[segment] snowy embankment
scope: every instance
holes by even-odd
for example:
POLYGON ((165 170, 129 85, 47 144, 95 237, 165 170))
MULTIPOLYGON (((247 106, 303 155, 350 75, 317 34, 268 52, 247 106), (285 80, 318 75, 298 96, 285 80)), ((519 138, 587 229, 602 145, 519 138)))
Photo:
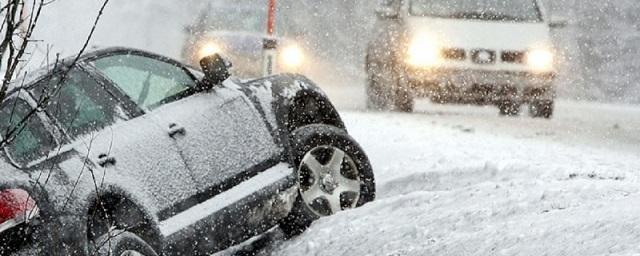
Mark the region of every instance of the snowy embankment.
POLYGON ((594 107, 599 113, 582 104, 561 103, 557 119, 551 121, 522 118, 500 118, 484 110, 466 109, 461 113, 447 110, 410 114, 384 113, 345 113, 344 117, 351 132, 367 151, 375 169, 378 187, 378 200, 361 208, 320 220, 300 237, 274 246, 271 255, 584 255, 632 255, 640 250, 640 136, 637 126, 640 110, 630 107, 594 107))

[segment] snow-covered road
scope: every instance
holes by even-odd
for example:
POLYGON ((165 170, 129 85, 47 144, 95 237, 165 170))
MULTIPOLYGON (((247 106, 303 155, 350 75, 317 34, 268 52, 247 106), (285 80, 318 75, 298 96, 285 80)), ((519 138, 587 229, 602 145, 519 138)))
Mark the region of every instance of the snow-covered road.
POLYGON ((344 101, 329 92, 341 108, 350 131, 368 153, 375 169, 379 195, 376 201, 358 209, 320 220, 301 236, 291 241, 274 243, 266 255, 561 255, 635 255, 640 252, 640 107, 588 103, 562 102, 558 104, 556 117, 551 120, 531 119, 527 117, 501 118, 493 107, 441 106, 420 102, 417 113, 410 114, 390 113, 367 113, 359 110, 360 106, 348 100, 344 101))

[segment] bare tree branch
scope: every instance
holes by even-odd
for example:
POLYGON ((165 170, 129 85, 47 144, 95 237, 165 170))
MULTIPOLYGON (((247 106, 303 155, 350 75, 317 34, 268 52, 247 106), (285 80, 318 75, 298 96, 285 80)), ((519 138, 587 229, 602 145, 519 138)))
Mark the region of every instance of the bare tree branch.
MULTIPOLYGON (((96 29, 100 19, 103 15, 104 11, 110 0, 104 0, 104 1, 95 19, 90 31, 81 48, 71 62, 62 64, 68 67, 62 72, 62 74, 54 87, 52 92, 44 93, 41 95, 40 99, 38 99, 36 108, 32 109, 16 126, 5 134, 0 141, 0 149, 13 140, 19 127, 24 126, 29 119, 38 111, 46 107, 51 97, 56 94, 60 90, 73 66, 77 63, 86 50, 96 29)), ((0 102, 3 102, 6 92, 5 83, 7 87, 9 83, 5 80, 0 91, 0 102)), ((31 27, 34 28, 37 22, 37 17, 31 27)), ((15 2, 19 0, 11 0, 15 2)), ((44 0, 40 0, 41 4, 44 0)), ((42 10, 40 6, 38 10, 42 10)))
MULTIPOLYGON (((30 20, 24 36, 20 45, 17 49, 12 43, 13 41, 13 34, 8 37, 12 38, 8 40, 9 44, 9 49, 10 55, 8 60, 2 85, 0 87, 0 100, 4 99, 5 94, 12 79, 15 71, 26 49, 29 44, 29 40, 33 33, 39 20, 44 2, 44 0, 39 0, 36 9, 36 1, 34 0, 34 5, 35 11, 32 11, 32 15, 30 15, 30 20)), ((18 24, 13 24, 13 21, 9 23, 12 27, 12 33, 21 26, 19 23, 23 21, 21 13, 18 24)), ((18 9, 20 6, 23 11, 25 7, 24 2, 20 1, 18 9)), ((9 27, 7 27, 7 32, 9 32, 9 27)), ((2 51, 1 47, 0 51, 2 51)), ((20 0, 13 0, 18 1, 20 0)))
MULTIPOLYGON (((4 71, 0 88, 0 104, 4 101, 16 74, 22 73, 21 63, 24 63, 24 57, 29 46, 35 40, 31 39, 36 28, 44 6, 50 4, 56 0, 32 0, 31 8, 26 7, 25 2, 30 0, 11 0, 0 9, 0 15, 5 14, 0 27, 0 34, 4 34, 4 38, 0 38, 0 70, 4 71)), ((42 94, 36 101, 36 107, 32 109, 24 116, 18 116, 22 119, 11 127, 7 127, 7 130, 0 139, 0 149, 12 142, 26 126, 31 118, 38 112, 48 107, 50 100, 58 94, 68 78, 69 73, 84 54, 96 30, 98 24, 110 0, 104 1, 82 46, 75 56, 71 61, 59 61, 58 54, 52 70, 58 70, 60 63, 62 70, 55 82, 46 86, 42 94)), ((67 206, 74 194, 82 176, 87 170, 90 172, 97 198, 97 204, 102 205, 100 191, 103 185, 104 175, 99 182, 92 168, 87 168, 88 158, 87 154, 82 168, 68 195, 63 207, 67 206)), ((43 188, 47 186, 56 165, 52 163, 45 177, 45 170, 41 170, 35 181, 34 185, 43 188)), ((110 239, 121 234, 113 234, 109 231, 109 238, 106 242, 110 243, 110 239)), ((48 46, 45 61, 48 65, 49 50, 48 46)), ((62 143, 59 144, 57 153, 61 153, 62 143)), ((26 73, 22 81, 23 85, 26 78, 26 73)), ((124 231, 132 227, 123 227, 124 231)), ((15 106, 11 116, 15 112, 15 106)), ((90 141, 89 152, 91 147, 90 141)))

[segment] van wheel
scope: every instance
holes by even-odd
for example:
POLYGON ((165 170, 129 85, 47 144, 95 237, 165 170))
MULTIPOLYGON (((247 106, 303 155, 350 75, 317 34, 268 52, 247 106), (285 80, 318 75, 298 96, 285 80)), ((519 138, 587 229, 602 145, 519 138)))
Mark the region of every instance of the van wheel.
POLYGON ((414 100, 414 96, 411 90, 411 89, 405 87, 397 86, 397 89, 395 90, 394 103, 397 111, 409 113, 413 112, 415 103, 414 100))
POLYGON ((539 100, 532 102, 529 107, 529 111, 531 116, 535 118, 544 118, 548 119, 552 117, 554 110, 554 101, 552 100, 539 100))
POLYGON ((511 100, 504 100, 498 104, 498 107, 500 111, 500 115, 505 116, 517 116, 520 112, 521 105, 518 103, 511 100))
POLYGON ((384 110, 388 108, 388 101, 389 97, 387 91, 381 83, 379 78, 374 75, 370 75, 367 82, 366 86, 366 90, 367 98, 366 106, 368 110, 373 110, 377 111, 384 110))

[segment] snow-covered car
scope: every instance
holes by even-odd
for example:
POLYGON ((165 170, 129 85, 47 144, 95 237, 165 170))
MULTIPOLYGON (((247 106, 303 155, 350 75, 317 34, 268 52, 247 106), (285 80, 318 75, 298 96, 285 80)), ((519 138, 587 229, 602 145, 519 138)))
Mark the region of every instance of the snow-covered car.
POLYGON ((25 80, 24 85, 12 89, 0 107, 0 129, 9 142, 0 152, 0 255, 130 255, 205 255, 241 242, 278 225, 288 237, 299 234, 315 219, 362 205, 373 200, 375 195, 374 177, 366 154, 348 133, 338 113, 322 91, 306 78, 295 75, 282 75, 242 82, 229 78, 226 61, 216 54, 202 59, 203 73, 171 59, 143 51, 124 48, 110 48, 86 54, 74 65, 71 58, 57 68, 25 80))
MULTIPOLYGON (((281 73, 301 73, 308 60, 308 52, 296 39, 279 36, 270 36, 266 35, 267 25, 266 6, 257 5, 254 1, 245 4, 241 1, 236 3, 215 2, 207 5, 195 23, 186 29, 187 37, 182 50, 182 58, 185 62, 196 65, 202 57, 215 53, 219 53, 231 61, 234 65, 231 70, 233 75, 242 78, 253 78, 263 76, 267 67, 263 57, 265 48, 275 49, 275 59, 274 72, 281 73)), ((278 26, 278 31, 287 29, 283 26, 278 26)))
POLYGON ((496 104, 503 115, 518 115, 522 104, 529 104, 531 116, 549 118, 553 113, 555 93, 554 80, 556 76, 554 50, 550 37, 550 28, 565 26, 563 21, 550 22, 539 0, 473 0, 382 0, 377 10, 378 19, 374 36, 368 46, 366 64, 368 79, 367 91, 369 108, 379 109, 391 105, 401 111, 412 112, 414 104, 414 97, 421 96, 430 97, 434 102, 448 103, 496 104))

